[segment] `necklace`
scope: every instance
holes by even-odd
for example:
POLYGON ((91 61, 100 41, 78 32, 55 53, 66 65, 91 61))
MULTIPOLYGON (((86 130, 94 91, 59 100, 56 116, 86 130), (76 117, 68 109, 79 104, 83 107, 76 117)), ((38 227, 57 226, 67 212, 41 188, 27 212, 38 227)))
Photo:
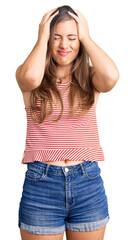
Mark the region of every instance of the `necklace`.
POLYGON ((71 81, 71 74, 67 74, 66 76, 58 78, 59 82, 58 80, 57 83, 62 84, 67 83, 71 81), (68 76, 69 76, 69 80, 66 82, 62 82, 62 79, 64 79, 68 76))

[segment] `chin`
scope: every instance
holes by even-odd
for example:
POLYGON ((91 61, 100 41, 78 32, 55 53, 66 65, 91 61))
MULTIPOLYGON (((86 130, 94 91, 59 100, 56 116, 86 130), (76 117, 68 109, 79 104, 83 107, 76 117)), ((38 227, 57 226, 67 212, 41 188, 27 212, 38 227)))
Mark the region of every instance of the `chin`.
POLYGON ((69 65, 73 62, 57 62, 57 64, 62 66, 69 65))
POLYGON ((74 59, 69 59, 71 60, 67 59, 68 60, 64 59, 60 59, 56 58, 58 59, 54 59, 57 64, 62 66, 69 65, 73 63, 74 59))

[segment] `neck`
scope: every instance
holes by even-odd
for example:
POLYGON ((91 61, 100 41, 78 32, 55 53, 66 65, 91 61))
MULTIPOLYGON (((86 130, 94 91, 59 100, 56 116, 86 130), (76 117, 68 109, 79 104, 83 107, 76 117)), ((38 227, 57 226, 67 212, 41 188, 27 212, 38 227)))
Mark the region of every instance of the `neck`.
POLYGON ((71 66, 63 66, 65 67, 62 66, 58 66, 57 69, 57 73, 59 77, 58 76, 57 82, 64 83, 65 83, 71 80, 71 66))

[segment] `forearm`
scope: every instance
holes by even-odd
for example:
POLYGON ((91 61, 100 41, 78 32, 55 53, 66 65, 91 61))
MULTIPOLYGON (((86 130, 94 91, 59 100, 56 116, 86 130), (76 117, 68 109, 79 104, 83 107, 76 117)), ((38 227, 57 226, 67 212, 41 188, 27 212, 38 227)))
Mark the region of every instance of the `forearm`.
POLYGON ((119 73, 117 68, 115 64, 109 56, 98 46, 97 45, 90 37, 88 37, 84 39, 83 42, 82 42, 89 56, 95 71, 98 78, 99 79, 105 79, 103 80, 110 79, 114 79, 114 80, 118 79, 119 73))
POLYGON ((23 79, 23 76, 27 76, 31 79, 36 81, 37 83, 42 81, 43 75, 44 77, 45 65, 46 58, 47 46, 47 41, 37 41, 33 49, 22 65, 20 72, 20 73, 23 79))

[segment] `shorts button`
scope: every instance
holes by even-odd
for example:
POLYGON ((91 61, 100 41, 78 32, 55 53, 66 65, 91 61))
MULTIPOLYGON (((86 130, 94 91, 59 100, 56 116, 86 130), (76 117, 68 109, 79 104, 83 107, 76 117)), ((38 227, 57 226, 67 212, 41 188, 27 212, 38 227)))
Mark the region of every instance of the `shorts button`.
POLYGON ((66 166, 65 171, 66 172, 70 171, 69 170, 66 166))

